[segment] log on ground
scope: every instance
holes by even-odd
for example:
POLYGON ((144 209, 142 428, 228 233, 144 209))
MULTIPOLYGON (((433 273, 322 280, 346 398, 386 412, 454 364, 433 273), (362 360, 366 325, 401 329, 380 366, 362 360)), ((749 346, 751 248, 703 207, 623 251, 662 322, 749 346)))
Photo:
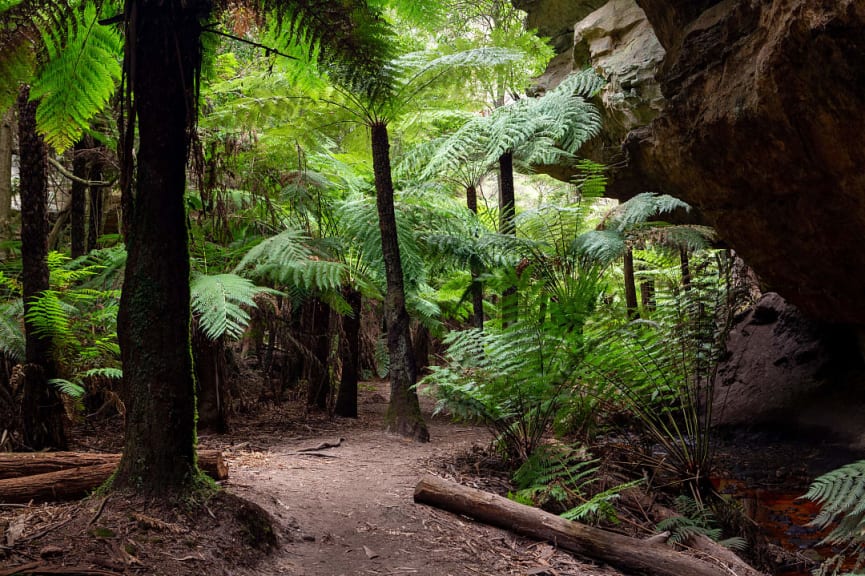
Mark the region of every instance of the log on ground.
POLYGON ((561 548, 590 559, 601 561, 629 573, 651 576, 730 576, 731 571, 723 566, 686 555, 660 543, 652 543, 570 521, 535 508, 517 503, 497 495, 470 488, 428 474, 418 484, 414 493, 414 501, 474 518, 479 521, 506 529, 522 535, 551 542, 561 548))
MULTIPOLYGON (((61 452, 33 452, 29 453, 0 453, 0 479, 19 478, 74 468, 107 464, 118 465, 121 455, 114 453, 61 452)), ((216 480, 225 480, 228 476, 228 469, 219 450, 199 450, 198 455, 198 465, 203 471, 216 480)))
MULTIPOLYGON (((119 455, 102 455, 115 457, 107 462, 63 469, 50 472, 0 480, 0 502, 9 503, 22 503, 31 501, 53 501, 79 498, 103 484, 117 468, 119 461, 119 455)), ((218 452, 212 451, 215 457, 204 459, 203 452, 199 454, 199 464, 204 471, 216 479, 227 479, 227 468, 218 452)))

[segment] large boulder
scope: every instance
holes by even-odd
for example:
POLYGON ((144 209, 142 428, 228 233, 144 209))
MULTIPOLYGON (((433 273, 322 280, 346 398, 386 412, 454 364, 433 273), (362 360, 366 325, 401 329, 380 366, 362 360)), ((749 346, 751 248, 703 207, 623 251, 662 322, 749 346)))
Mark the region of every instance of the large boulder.
POLYGON ((715 380, 713 421, 717 425, 730 425, 738 428, 767 426, 797 430, 818 428, 824 431, 824 436, 865 449, 865 424, 861 417, 865 404, 865 384, 863 380, 862 360, 846 329, 812 321, 776 293, 766 293, 736 322, 728 336, 726 357, 718 367, 715 380))
MULTIPOLYGON (((606 154, 599 157, 618 165, 611 191, 620 197, 647 190, 672 194, 688 202, 751 265, 768 287, 782 294, 811 317, 834 323, 865 325, 865 250, 860 249, 865 237, 865 148, 860 141, 865 131, 865 1, 856 0, 637 0, 665 54, 660 63, 640 41, 625 38, 636 29, 631 10, 622 10, 625 2, 613 0, 575 22, 580 44, 575 46, 573 68, 582 68, 585 59, 611 79, 605 100, 612 125, 598 145, 606 154), (638 72, 614 72, 612 62, 642 59, 649 66, 638 72), (625 128, 631 131, 625 142, 626 162, 609 153, 625 128), (660 85, 663 100, 655 97, 652 72, 660 85), (622 20, 616 24, 599 22, 600 14, 622 20)), ((529 11, 529 21, 543 30, 561 29, 577 2, 514 0, 529 11)))

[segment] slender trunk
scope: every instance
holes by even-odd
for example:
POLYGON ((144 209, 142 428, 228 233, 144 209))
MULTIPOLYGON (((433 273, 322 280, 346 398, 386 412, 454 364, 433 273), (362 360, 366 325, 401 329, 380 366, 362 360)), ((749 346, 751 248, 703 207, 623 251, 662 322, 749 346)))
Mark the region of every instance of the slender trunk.
POLYGON ((190 303, 188 233, 184 199, 189 132, 194 119, 194 81, 200 60, 200 19, 205 15, 199 2, 175 0, 127 0, 130 34, 126 51, 137 111, 139 133, 136 190, 127 239, 128 254, 118 324, 124 374, 123 397, 126 409, 126 426, 123 456, 114 479, 114 487, 161 498, 188 492, 198 484, 200 475, 196 462, 195 389, 190 343, 190 303))
POLYGON ((682 285, 685 290, 691 290, 691 276, 689 258, 689 254, 687 248, 680 248, 680 267, 681 271, 682 285))
POLYGON ((417 371, 419 375, 424 375, 429 365, 429 357, 432 345, 432 340, 431 335, 427 327, 419 323, 416 323, 413 339, 417 371))
POLYGON ((229 431, 229 413, 230 397, 227 374, 225 341, 222 337, 216 340, 212 340, 203 333, 195 321, 192 332, 192 346, 196 379, 198 428, 212 430, 218 433, 225 433, 229 431))
POLYGON ((647 279, 640 282, 640 292, 642 309, 647 313, 653 313, 656 307, 655 294, 655 280, 647 279))
POLYGON ((12 161, 14 108, 10 108, 0 120, 0 241, 7 240, 11 235, 9 220, 11 211, 12 189, 12 161))
MULTIPOLYGON (((96 249, 98 240, 102 230, 104 187, 91 186, 89 190, 89 210, 87 240, 86 250, 89 252, 96 249)), ((96 158, 93 162, 90 174, 93 181, 101 181, 103 176, 102 164, 102 160, 96 158)))
MULTIPOLYGON (((85 232, 86 228, 86 186, 83 182, 73 179, 71 183, 70 202, 71 234, 71 258, 81 257, 85 252, 86 244, 85 232)), ((78 178, 85 181, 88 177, 88 162, 84 151, 90 148, 86 138, 82 138, 74 147, 72 166, 73 174, 78 178)))
POLYGON ((362 311, 362 297, 360 292, 350 288, 345 288, 342 293, 351 308, 352 313, 342 317, 342 333, 339 346, 342 368, 341 378, 335 406, 335 414, 345 417, 356 418, 358 414, 357 407, 357 398, 359 374, 360 340, 361 315, 362 311))
POLYGON ((313 358, 305 363, 304 377, 308 384, 307 406, 326 410, 330 393, 330 375, 328 359, 330 354, 330 333, 329 329, 331 312, 331 307, 316 297, 306 301, 303 306, 301 329, 304 335, 305 345, 313 358))
MULTIPOLYGON (((516 235, 515 222, 515 191, 513 171, 513 154, 509 152, 499 156, 499 208, 500 212, 499 231, 502 234, 516 235)), ((519 301, 516 287, 512 286, 504 291, 502 295, 502 303, 503 327, 517 321, 519 301)))
MULTIPOLYGON (((18 96, 20 172, 22 280, 25 318, 36 298, 49 288, 49 273, 47 265, 47 239, 48 231, 47 208, 46 153, 43 140, 36 130, 36 102, 29 102, 29 86, 23 86, 18 96)), ((47 382, 55 373, 50 339, 39 335, 31 322, 25 320, 26 350, 26 364, 22 367, 23 379, 22 415, 24 444, 32 450, 41 450, 46 448, 65 449, 66 441, 63 425, 63 406, 58 393, 47 382)))
POLYGON ((623 268, 624 273, 625 295, 627 315, 629 319, 639 318, 636 287, 635 282, 633 254, 632 249, 627 247, 624 256, 624 264, 623 268))
POLYGON ((398 242, 394 204, 394 194, 389 153, 389 140, 386 123, 376 122, 370 126, 378 213, 387 286, 384 307, 390 363, 391 397, 385 417, 386 430, 424 442, 429 440, 429 433, 421 415, 418 398, 414 386, 417 374, 410 333, 409 315, 406 311, 403 273, 398 242))
MULTIPOLYGON (((471 269, 471 273, 472 281, 471 288, 473 312, 473 324, 476 329, 483 330, 484 324, 484 312, 483 308, 484 294, 483 286, 478 280, 480 274, 481 268, 478 264, 472 264, 471 269)), ((467 206, 473 213, 477 214, 478 210, 477 197, 477 189, 473 184, 466 187, 466 194, 467 206)))

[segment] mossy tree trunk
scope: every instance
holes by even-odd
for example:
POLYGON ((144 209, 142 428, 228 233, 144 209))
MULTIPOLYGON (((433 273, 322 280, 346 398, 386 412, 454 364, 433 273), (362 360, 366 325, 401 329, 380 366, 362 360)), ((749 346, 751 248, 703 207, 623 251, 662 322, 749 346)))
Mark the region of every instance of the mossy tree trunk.
MULTIPOLYGON (((46 150, 42 137, 38 135, 36 127, 36 102, 29 102, 29 86, 23 86, 18 98, 21 218, 22 290, 25 318, 34 301, 49 289, 49 271, 47 266, 48 238, 46 163, 46 150)), ((50 339, 38 334, 30 321, 25 321, 26 351, 26 362, 22 368, 23 383, 22 408, 23 443, 34 451, 48 448, 65 449, 66 441, 63 425, 63 406, 58 393, 47 382, 55 373, 50 339)))
POLYGON ((9 239, 10 233, 9 219, 11 211, 12 189, 12 163, 14 107, 11 107, 0 119, 0 241, 9 239))
POLYGON ((118 324, 124 374, 123 397, 126 408, 126 426, 123 456, 114 479, 114 487, 162 498, 186 493, 197 485, 200 476, 195 457, 195 390, 190 342, 190 304, 188 236, 184 198, 188 140, 195 113, 194 83, 200 60, 200 19, 206 15, 206 6, 195 1, 169 0, 127 0, 127 13, 132 15, 126 50, 131 62, 130 79, 135 95, 139 133, 136 189, 128 217, 127 260, 118 324))
MULTIPOLYGON (((484 312, 483 308, 484 294, 484 290, 483 286, 478 279, 480 275, 480 266, 474 264, 471 268, 471 272, 472 280, 471 289, 473 312, 473 324, 476 329, 483 330, 484 324, 484 312)), ((477 189, 475 185, 470 185, 466 187, 467 208, 477 215, 478 211, 477 189)))
POLYGON ((373 122, 370 126, 377 205, 387 286, 384 307, 390 365, 391 399, 385 416, 386 430, 424 442, 429 440, 429 433, 420 411, 419 401, 414 386, 417 376, 417 372, 410 332, 410 322, 405 303, 404 279, 398 241, 394 204, 394 194, 389 153, 389 139, 386 122, 373 122))
POLYGON ((356 418, 358 414, 357 400, 359 375, 361 315, 362 311, 362 297, 360 292, 351 288, 345 288, 342 293, 351 308, 353 314, 342 316, 342 333, 340 338, 339 349, 342 367, 340 383, 335 405, 335 414, 344 417, 356 418))

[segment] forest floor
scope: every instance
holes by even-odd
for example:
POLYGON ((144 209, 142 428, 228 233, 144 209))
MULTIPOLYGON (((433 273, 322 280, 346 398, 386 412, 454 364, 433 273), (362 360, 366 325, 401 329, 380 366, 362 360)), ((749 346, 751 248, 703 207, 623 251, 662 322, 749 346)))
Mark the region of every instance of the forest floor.
MULTIPOLYGON (((230 434, 201 436, 201 447, 222 449, 230 470, 222 494, 205 502, 186 502, 166 509, 137 499, 98 496, 67 504, 0 505, 0 576, 19 573, 46 574, 250 575, 346 576, 351 575, 566 575, 609 576, 620 574, 612 569, 581 562, 550 545, 517 537, 513 534, 413 502, 413 487, 428 472, 500 493, 506 490, 508 473, 485 454, 491 437, 485 429, 430 416, 431 402, 423 401, 432 439, 428 444, 417 444, 382 432, 381 423, 387 399, 386 382, 362 385, 358 419, 331 419, 324 416, 299 414, 297 405, 259 405, 255 413, 238 418, 230 434), (279 545, 271 550, 257 530, 247 500, 258 504, 274 517, 279 545), (337 447, 317 451, 322 457, 300 451, 327 442, 335 444, 342 437, 337 447)), ((75 436, 75 450, 118 450, 118 432, 107 430, 84 430, 75 436)))

